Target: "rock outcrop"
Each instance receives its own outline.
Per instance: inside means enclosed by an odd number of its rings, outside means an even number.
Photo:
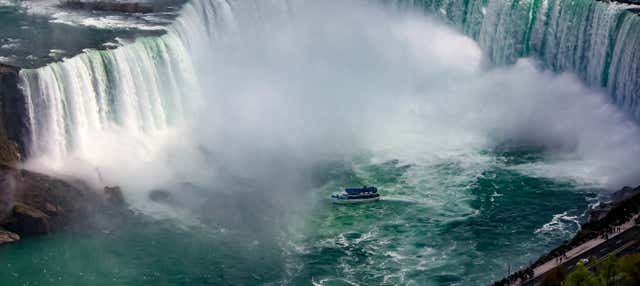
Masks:
[[[1,228],[0,229],[0,245],[7,243],[18,241],[20,238],[20,236],[14,233]]]
[[[24,115],[26,111],[25,106],[24,97],[18,86],[20,68],[0,64],[0,163],[12,163],[19,160],[20,154],[24,154],[23,134],[26,132],[26,126],[23,121]]]
[[[3,226],[11,231],[25,235],[40,235],[49,233],[51,229],[51,217],[39,210],[21,203],[16,203],[7,219],[3,222]]]
[[[171,199],[171,194],[169,191],[161,189],[155,189],[157,190],[152,190],[149,194],[149,199],[155,202],[164,203],[168,203]]]
[[[106,188],[102,193],[90,189],[86,184],[78,183],[71,183],[49,176],[0,164],[0,241],[16,241],[20,236],[41,235],[62,229],[73,224],[87,221],[90,214],[95,214],[107,209],[120,208],[126,205],[121,189],[117,187]]]
[[[614,192],[609,196],[609,200],[598,204],[588,211],[588,223],[594,222],[598,221],[602,219],[612,210],[625,201],[634,196],[640,194],[640,187],[634,188],[627,186],[618,191]]]
[[[126,205],[126,203],[121,188],[117,186],[108,186],[104,188],[104,194],[106,197],[107,202],[113,206],[122,206]]]

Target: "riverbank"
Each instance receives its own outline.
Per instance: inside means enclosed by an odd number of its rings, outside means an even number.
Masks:
[[[616,192],[611,195],[612,200],[597,206],[590,210],[590,218],[588,222],[582,225],[580,230],[572,239],[542,256],[530,266],[494,283],[493,285],[536,285],[540,281],[544,279],[547,274],[559,267],[566,267],[571,268],[582,259],[588,259],[597,252],[596,256],[606,256],[610,254],[616,255],[618,248],[605,247],[606,244],[616,240],[615,245],[633,246],[637,241],[629,241],[638,237],[628,233],[636,230],[640,216],[640,186],[635,188],[626,187]],[[594,252],[597,248],[601,250]]]

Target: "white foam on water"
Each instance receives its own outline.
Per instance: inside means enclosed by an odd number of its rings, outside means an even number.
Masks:
[[[548,223],[544,224],[541,228],[537,229],[534,233],[539,234],[548,234],[550,233],[556,235],[559,233],[566,232],[564,233],[574,231],[568,227],[579,228],[580,226],[580,221],[578,216],[568,215],[568,212],[564,212],[559,214],[554,215],[552,219]]]
[[[50,22],[75,26],[92,27],[102,29],[122,29],[126,30],[130,29],[149,30],[165,30],[164,24],[167,24],[167,20],[160,17],[155,17],[152,15],[142,16],[134,14],[127,14],[123,13],[119,15],[104,14],[104,15],[92,13],[88,11],[76,11],[58,7],[60,0],[40,0],[38,1],[23,1],[19,3],[28,13],[38,15],[51,17]]]
[[[233,178],[261,178],[272,171],[296,181],[287,168],[274,168],[271,159],[293,165],[354,154],[366,150],[381,160],[398,159],[404,164],[416,165],[407,180],[433,192],[412,200],[436,205],[457,197],[462,203],[469,196],[462,190],[497,162],[482,152],[506,141],[543,147],[549,151],[548,160],[519,170],[550,178],[571,178],[588,183],[614,187],[637,178],[640,168],[628,168],[640,152],[640,132],[633,122],[609,103],[602,92],[585,87],[575,76],[541,71],[534,60],[524,59],[513,66],[489,70],[482,69],[482,52],[474,41],[432,19],[405,11],[389,11],[384,7],[361,1],[276,1],[264,2],[199,0],[187,4],[167,35],[157,38],[145,38],[110,51],[93,51],[37,70],[22,72],[31,112],[33,164],[63,172],[92,173],[73,169],[100,169],[110,183],[124,185],[130,195],[142,198],[147,191],[161,185],[187,181],[207,185]],[[433,169],[446,162],[455,162],[464,172],[445,178]],[[461,202],[461,212],[473,215],[473,209],[464,210]],[[439,185],[449,186],[444,193]]]

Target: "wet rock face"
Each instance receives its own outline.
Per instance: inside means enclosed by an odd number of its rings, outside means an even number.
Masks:
[[[40,235],[55,231],[74,223],[84,220],[90,212],[100,208],[104,200],[96,193],[86,189],[82,189],[61,180],[41,174],[24,170],[12,168],[5,165],[0,165],[0,227],[19,235]]]
[[[620,190],[613,193],[609,196],[609,201],[599,204],[595,207],[587,211],[588,217],[588,222],[595,222],[600,220],[604,218],[609,212],[622,203],[630,198],[640,194],[640,187],[633,188],[626,186]]]
[[[20,154],[24,154],[25,146],[22,135],[27,133],[27,127],[24,120],[26,113],[26,105],[24,97],[18,86],[20,68],[0,64],[0,162],[9,163],[19,160]]]
[[[39,210],[23,204],[21,202],[14,205],[12,213],[9,216],[3,223],[3,227],[13,232],[19,233],[23,235],[41,235],[49,233],[51,229],[50,217],[46,214]]]

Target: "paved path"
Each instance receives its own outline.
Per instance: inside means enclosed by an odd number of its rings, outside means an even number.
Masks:
[[[599,237],[588,241],[568,251],[565,258],[561,260],[552,259],[549,261],[539,266],[534,269],[534,277],[531,279],[523,283],[519,281],[513,285],[536,285],[546,272],[562,264],[566,266],[566,262],[573,262],[573,264],[569,263],[572,268],[586,253],[588,259],[590,253],[595,249],[607,242],[618,241],[613,239],[624,233],[626,233],[625,237],[629,235],[626,231],[632,228],[636,225],[635,220],[640,214],[637,214],[625,223],[617,227],[620,230],[609,234],[609,239],[607,240]],[[633,233],[635,236],[635,231]],[[609,253],[610,251],[605,252]]]

